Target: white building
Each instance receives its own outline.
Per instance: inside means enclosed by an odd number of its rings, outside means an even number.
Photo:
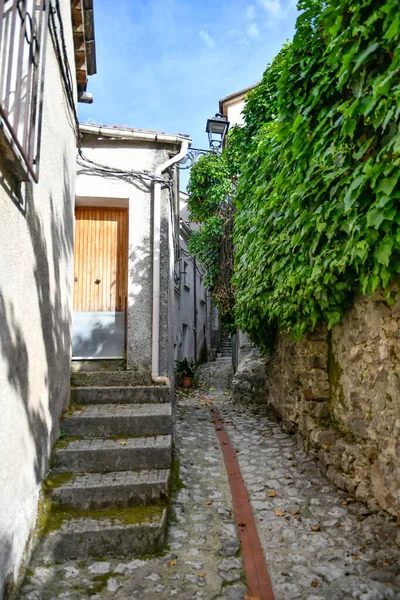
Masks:
[[[235,125],[243,126],[245,122],[242,111],[244,110],[246,95],[258,85],[256,84],[253,85],[231,94],[223,98],[219,102],[219,112],[226,117],[231,127]]]
[[[13,1],[3,0],[0,4],[0,189],[0,413],[0,597],[9,597],[18,578],[23,560],[29,556],[31,535],[35,523],[41,482],[46,471],[52,446],[59,434],[59,421],[63,408],[69,403],[73,277],[73,244],[76,159],[76,101],[86,90],[87,76],[96,71],[94,46],[92,0]],[[35,45],[29,34],[34,30],[36,34]],[[30,32],[24,25],[29,21],[32,25]]]
[[[191,141],[185,136],[125,128],[81,124],[82,140],[82,155],[78,159],[78,171],[75,214],[76,218],[74,297],[73,359],[84,369],[88,368],[87,361],[94,361],[98,371],[103,366],[101,361],[108,361],[110,370],[114,361],[124,359],[127,369],[131,374],[130,382],[150,384],[161,376],[173,381],[174,372],[173,351],[174,327],[174,262],[179,250],[179,172],[176,165],[185,154]]]
[[[189,247],[189,237],[198,227],[197,223],[190,222],[187,206],[188,195],[180,191],[180,242],[179,259],[175,264],[175,289],[176,323],[174,346],[174,360],[180,360],[185,357],[197,363],[215,359],[216,347],[213,342],[218,338],[219,327],[216,309],[213,309],[211,297],[205,286],[205,272],[197,257],[190,254]]]

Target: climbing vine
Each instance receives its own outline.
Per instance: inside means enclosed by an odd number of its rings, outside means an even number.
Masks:
[[[255,136],[264,123],[276,117],[277,102],[276,95],[276,83],[280,76],[286,56],[290,50],[290,45],[285,45],[272,64],[268,67],[261,83],[249,94],[245,110],[246,120],[246,127],[233,127],[229,133],[226,148],[220,153],[211,153],[204,156],[193,166],[188,187],[189,197],[188,205],[192,218],[202,224],[200,230],[192,234],[190,241],[190,250],[198,255],[200,260],[206,269],[206,283],[214,296],[224,325],[233,328],[235,298],[232,282],[234,263],[233,239],[235,198],[238,182],[253,145],[256,141]]]
[[[205,283],[212,293],[218,307],[222,322],[225,327],[230,328],[233,323],[233,311],[234,299],[231,284],[233,273],[233,230],[234,216],[232,200],[234,196],[237,184],[237,158],[236,153],[225,151],[221,153],[212,152],[201,157],[192,168],[188,189],[189,197],[188,206],[192,219],[201,223],[201,228],[190,235],[189,248],[192,253],[197,254],[200,261],[206,269]]]
[[[213,271],[209,278],[215,291],[222,265],[218,251],[223,239],[222,207],[227,197],[234,206],[234,237],[235,257],[233,281],[236,324],[249,332],[253,340],[264,346],[277,326],[299,338],[322,321],[332,328],[352,304],[355,293],[372,294],[379,286],[390,300],[391,286],[400,272],[400,15],[397,0],[302,0],[297,4],[300,10],[293,42],[285,46],[267,69],[260,84],[249,94],[245,109],[246,126],[233,133],[231,142],[219,159],[219,172],[193,174],[190,191],[195,196],[193,208],[202,219],[211,215],[222,221],[214,238]],[[199,251],[207,255],[207,229],[192,241]]]
[[[282,60],[280,77],[270,82],[273,89],[257,90],[265,99],[264,124],[253,132],[253,143],[245,160],[236,198],[235,239],[235,265],[236,315],[238,325],[250,332],[256,341],[262,342],[272,325],[278,323],[280,328],[294,333],[298,338],[322,320],[330,327],[339,321],[352,302],[354,293],[372,294],[377,287],[382,287],[388,294],[390,285],[400,271],[400,45],[400,14],[397,0],[329,0],[304,0],[298,3],[303,12],[298,18],[292,48]],[[249,100],[246,117],[252,114]]]

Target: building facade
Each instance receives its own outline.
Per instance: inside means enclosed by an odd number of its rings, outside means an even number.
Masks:
[[[46,471],[52,446],[59,433],[59,419],[69,400],[73,279],[73,218],[76,165],[76,104],[78,96],[86,91],[87,75],[95,72],[92,5],[90,1],[66,0],[15,2],[6,0],[0,7],[0,194],[1,226],[0,247],[0,408],[2,417],[0,427],[0,597],[8,597],[12,592],[24,560],[29,554],[31,534],[35,524],[41,482]],[[29,20],[36,28],[35,45],[24,24]]]
[[[231,127],[235,125],[242,126],[245,124],[244,117],[242,112],[244,108],[247,94],[256,87],[257,83],[253,85],[231,94],[223,98],[219,102],[219,112],[226,117]]]
[[[78,170],[76,204],[76,239],[75,246],[73,359],[87,368],[88,361],[106,361],[123,359],[134,383],[150,383],[160,377],[173,381],[174,371],[173,345],[175,322],[173,272],[179,245],[179,171],[174,167],[186,152],[190,141],[187,137],[140,130],[92,125],[81,125],[82,138],[82,153],[78,160]]]

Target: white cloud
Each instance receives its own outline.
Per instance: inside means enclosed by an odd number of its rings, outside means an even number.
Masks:
[[[252,23],[246,28],[246,32],[249,37],[253,39],[255,39],[259,37],[259,30],[257,24],[253,23]]]
[[[199,36],[207,47],[210,48],[214,47],[215,42],[214,41],[214,40],[208,33],[203,30],[202,29],[199,33]]]
[[[254,20],[256,16],[256,10],[254,5],[248,5],[246,11],[246,19],[249,20]]]
[[[282,8],[281,1],[279,0],[258,0],[258,2],[266,11],[269,15],[278,17],[281,16],[282,12]]]

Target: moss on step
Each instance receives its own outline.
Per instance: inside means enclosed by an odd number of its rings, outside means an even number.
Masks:
[[[142,507],[137,506],[125,508],[112,507],[112,508],[86,510],[62,507],[45,495],[40,501],[36,528],[40,536],[42,537],[51,532],[60,529],[65,522],[70,520],[77,519],[109,520],[112,524],[133,525],[156,522],[161,519],[163,511],[166,507],[163,505],[153,505]]]
[[[180,463],[178,455],[175,451],[172,458],[171,471],[170,484],[169,495],[178,492],[186,487],[182,480],[180,476]]]
[[[58,473],[51,476],[46,479],[43,483],[43,490],[46,494],[57,488],[61,487],[63,485],[74,479],[75,475],[74,473],[70,473]]]
[[[62,414],[62,418],[65,419],[69,417],[74,416],[76,412],[77,413],[81,412],[85,408],[84,405],[77,404],[71,401],[70,401],[69,405],[63,410]]]
[[[94,584],[92,588],[91,587],[91,592],[95,593],[99,593],[102,592],[107,585],[109,578],[114,576],[113,572],[108,572],[108,573],[97,575],[92,578],[93,584]]]
[[[66,435],[61,439],[59,439],[56,443],[54,447],[56,449],[65,449],[71,441],[77,441],[83,438],[75,436],[70,436]]]

